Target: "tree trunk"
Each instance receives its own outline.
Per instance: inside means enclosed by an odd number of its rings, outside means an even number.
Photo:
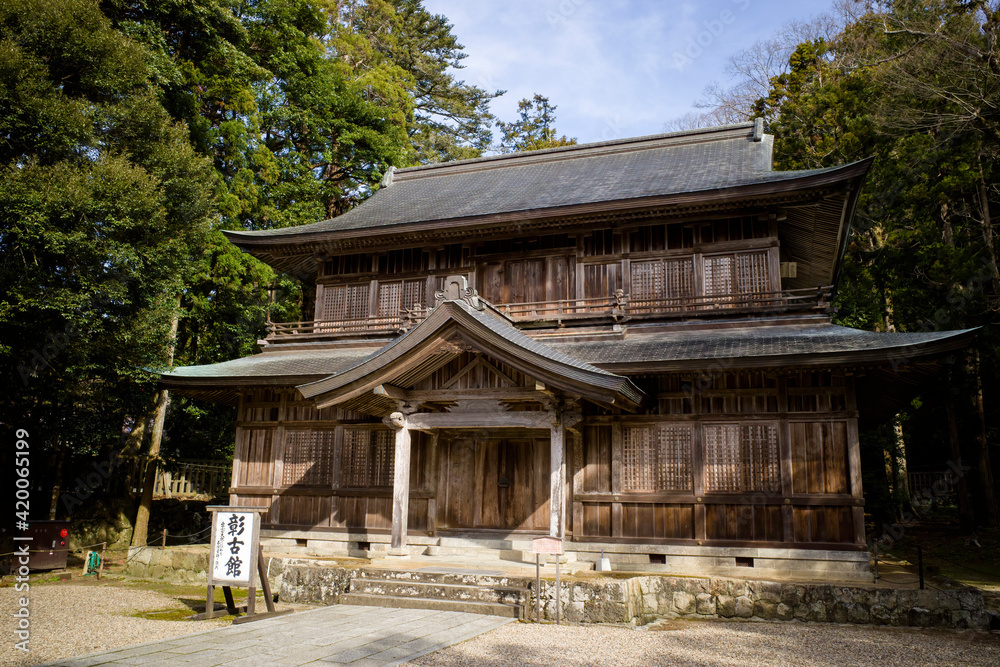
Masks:
[[[48,515],[48,520],[55,520],[56,516],[58,500],[61,494],[62,480],[66,450],[66,448],[60,440],[53,478],[53,484]]]
[[[131,546],[136,547],[146,546],[148,530],[148,524],[157,472],[160,447],[164,422],[169,400],[169,391],[161,390],[158,394],[153,425],[144,476],[141,498],[134,525]],[[177,296],[177,306],[171,324],[171,333],[167,343],[168,363],[172,365],[174,353],[175,341],[179,324],[181,296]],[[144,417],[143,424],[147,423]]]
[[[903,414],[897,414],[892,426],[895,438],[895,449],[893,453],[893,486],[898,510],[901,516],[904,510],[913,512],[908,479],[908,470],[906,458],[906,448],[902,424]]]
[[[975,501],[974,508],[977,525],[991,527],[1000,526],[1000,513],[998,509],[987,438],[986,439],[982,384],[980,374],[980,360],[978,350],[969,350],[966,359],[966,371],[968,382],[967,391],[970,423],[969,430],[971,451],[969,476]]]
[[[980,207],[980,214],[984,244],[988,254],[991,281],[993,286],[994,294],[1000,296],[1000,268],[997,264],[997,258],[994,243],[994,235],[992,225],[989,202],[988,189],[984,174],[980,156],[979,167],[978,196]]]
[[[169,393],[166,389],[158,393],[153,429],[143,479],[142,493],[133,531],[131,546],[143,546],[147,543],[148,529],[148,524],[156,478],[158,471],[158,461],[164,421],[167,407],[169,403]]]

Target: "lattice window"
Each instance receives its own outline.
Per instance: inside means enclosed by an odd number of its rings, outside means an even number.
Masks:
[[[733,255],[704,257],[704,294],[708,296],[729,297],[735,293],[735,289],[733,271],[734,259]]]
[[[329,486],[332,482],[334,431],[287,431],[285,437],[283,463],[283,485],[320,485]]]
[[[733,295],[758,294],[770,292],[770,282],[768,252],[741,252],[733,255],[719,255],[704,258],[704,267],[705,295],[721,297],[719,301],[734,301]]]
[[[753,491],[780,491],[780,467],[778,451],[776,426],[771,423],[746,423],[742,424],[709,424],[704,426],[704,439],[706,474],[706,487],[708,491],[730,492]]]
[[[647,427],[632,427],[623,429],[623,489],[629,491],[684,491],[692,489],[691,454],[691,428],[686,425],[670,425],[663,424]]]
[[[426,281],[420,280],[412,280],[409,281],[380,282],[378,288],[378,317],[383,318],[400,318],[402,310],[411,308],[416,304],[425,305],[425,293]]]
[[[369,283],[349,285],[333,285],[325,286],[323,292],[323,311],[322,320],[340,322],[366,319],[369,315]]]
[[[346,487],[391,487],[393,482],[394,454],[395,441],[393,432],[386,429],[345,429],[341,457],[341,486]]]
[[[694,274],[693,261],[689,259],[664,260],[665,288],[667,297],[689,297],[694,295]]]
[[[768,269],[768,256],[766,252],[755,252],[753,253],[741,253],[736,255],[737,291],[741,294],[755,294],[770,292],[770,283]]]
[[[665,294],[663,262],[658,261],[632,262],[631,267],[631,296],[632,300],[654,299],[663,298]]]

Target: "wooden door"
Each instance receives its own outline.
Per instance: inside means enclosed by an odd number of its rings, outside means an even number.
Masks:
[[[445,497],[438,500],[442,510],[439,525],[452,529],[494,529],[547,531],[549,524],[549,443],[547,439],[533,438],[504,439],[461,437],[453,440],[442,449],[441,468],[442,491]]]

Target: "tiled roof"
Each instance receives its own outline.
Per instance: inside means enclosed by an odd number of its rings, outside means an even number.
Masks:
[[[623,340],[591,341],[555,341],[548,344],[551,348],[581,360],[607,368],[614,368],[620,365],[632,368],[645,364],[680,365],[684,362],[702,362],[716,360],[752,360],[758,364],[778,359],[800,356],[859,355],[880,356],[902,362],[910,355],[916,356],[927,352],[923,348],[936,343],[959,346],[965,343],[973,330],[909,333],[880,333],[827,324],[807,326],[757,326],[728,329],[712,329],[647,333],[632,333]]]
[[[390,186],[382,188],[359,206],[338,217],[298,227],[252,232],[226,232],[227,237],[238,245],[242,240],[293,237],[297,235],[370,229],[412,223],[473,217],[711,190],[794,179],[834,171],[840,168],[779,172],[771,171],[772,136],[765,135],[754,141],[753,123],[560,148],[397,170]]]
[[[420,346],[453,325],[473,339],[483,339],[482,350],[503,359],[515,366],[527,366],[535,370],[534,375],[554,386],[577,387],[585,397],[589,393],[628,403],[640,404],[643,394],[629,379],[599,368],[554,349],[526,335],[499,316],[479,311],[460,300],[443,302],[415,327],[371,356],[324,379],[299,386],[300,391],[306,398],[315,398],[325,394],[336,395],[375,381],[376,377],[412,354],[417,355],[409,365],[419,365],[435,352],[420,351]]]
[[[328,376],[353,366],[379,350],[370,346],[359,346],[294,352],[267,352],[221,363],[181,367],[161,376],[161,382],[169,386],[197,383],[203,385],[207,381],[219,380],[224,381],[286,377]]]

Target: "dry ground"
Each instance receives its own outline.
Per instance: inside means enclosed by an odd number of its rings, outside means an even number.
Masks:
[[[799,666],[834,667],[869,665],[881,667],[948,666],[1000,666],[1000,634],[965,631],[923,630],[840,625],[725,621],[666,621],[658,632],[606,626],[557,627],[552,625],[512,624],[411,662],[415,666],[431,667],[568,665],[609,666],[664,665],[690,667],[734,667]]]

